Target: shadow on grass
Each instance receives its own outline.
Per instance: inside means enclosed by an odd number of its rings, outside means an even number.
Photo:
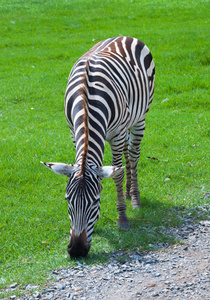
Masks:
[[[123,231],[118,228],[116,221],[109,218],[108,219],[104,213],[100,217],[100,224],[96,228],[93,237],[93,242],[91,250],[88,256],[84,261],[87,263],[100,263],[108,261],[113,252],[122,251],[122,256],[129,252],[136,251],[142,252],[152,250],[157,250],[162,248],[166,248],[181,241],[173,235],[174,230],[180,227],[184,224],[196,223],[199,219],[204,219],[206,214],[202,209],[197,207],[190,208],[182,205],[176,206],[172,203],[165,203],[153,199],[143,198],[141,199],[142,207],[138,210],[132,208],[129,201],[127,201],[127,214],[132,228],[128,231]]]

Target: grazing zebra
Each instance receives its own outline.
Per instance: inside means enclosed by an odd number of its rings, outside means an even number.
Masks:
[[[143,137],[145,128],[145,117],[153,100],[155,71],[154,63],[150,52],[146,45],[134,38],[128,37],[116,37],[100,42],[94,46],[76,62],[70,73],[65,96],[65,114],[67,121],[76,150],[76,159],[74,165],[58,163],[43,163],[56,173],[66,175],[69,179],[66,190],[66,199],[68,200],[69,214],[71,220],[70,241],[68,248],[68,253],[72,257],[86,256],[90,248],[94,224],[98,220],[100,208],[101,182],[102,178],[113,178],[115,182],[117,191],[117,208],[119,215],[118,224],[121,229],[129,229],[129,222],[126,215],[126,206],[123,193],[123,184],[124,172],[122,164],[122,154],[124,153],[126,161],[126,187],[125,198],[131,198],[132,207],[140,207],[139,192],[137,178],[137,165],[140,154],[140,143]],[[112,166],[102,167],[105,139],[110,143],[112,154]]]

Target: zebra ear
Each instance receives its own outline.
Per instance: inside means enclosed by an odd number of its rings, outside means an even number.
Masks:
[[[112,166],[107,166],[103,167],[95,168],[95,170],[97,174],[101,179],[106,178],[113,178],[120,174],[124,168],[124,166],[120,167]]]
[[[72,165],[61,163],[46,163],[41,161],[41,163],[45,165],[45,166],[49,168],[57,174],[64,175],[65,175],[69,177],[75,170],[76,169],[74,165]]]

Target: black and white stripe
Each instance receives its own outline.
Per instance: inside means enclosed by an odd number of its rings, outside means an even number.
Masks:
[[[66,199],[69,199],[69,214],[71,221],[71,226],[74,230],[74,235],[79,236],[85,227],[86,230],[87,238],[87,242],[90,243],[92,238],[93,229],[94,223],[98,220],[99,216],[100,206],[100,196],[102,188],[96,176],[92,176],[92,172],[87,169],[84,175],[78,177],[74,176],[70,180],[66,190]],[[72,228],[70,232],[72,234]]]
[[[117,37],[100,42],[93,47],[76,62],[70,74],[65,97],[65,114],[76,149],[76,160],[74,166],[65,165],[65,169],[70,169],[69,180],[65,194],[69,204],[69,213],[71,220],[71,236],[81,237],[85,233],[89,244],[92,237],[93,227],[99,216],[101,187],[101,179],[105,177],[112,177],[115,181],[117,192],[117,207],[119,214],[118,224],[122,228],[129,228],[129,223],[125,213],[126,207],[123,192],[123,185],[122,154],[124,153],[126,160],[126,191],[125,196],[132,199],[132,204],[135,208],[140,206],[137,178],[137,164],[140,153],[140,143],[143,137],[145,128],[145,117],[153,100],[154,88],[155,68],[151,53],[145,44],[134,38],[128,37]],[[112,153],[112,167],[102,167],[105,139],[110,142]]]

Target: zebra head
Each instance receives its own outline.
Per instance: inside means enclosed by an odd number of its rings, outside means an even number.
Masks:
[[[92,167],[86,168],[84,174],[78,176],[79,172],[79,165],[71,165],[60,163],[42,163],[56,173],[59,174],[66,175],[69,179],[66,189],[66,195],[65,197],[68,201],[68,209],[71,222],[70,237],[70,241],[68,245],[68,252],[71,257],[85,257],[88,253],[90,249],[94,225],[99,218],[100,208],[100,198],[102,189],[101,180],[104,178],[113,178],[122,172],[123,167],[116,167],[112,166],[108,167]]]

